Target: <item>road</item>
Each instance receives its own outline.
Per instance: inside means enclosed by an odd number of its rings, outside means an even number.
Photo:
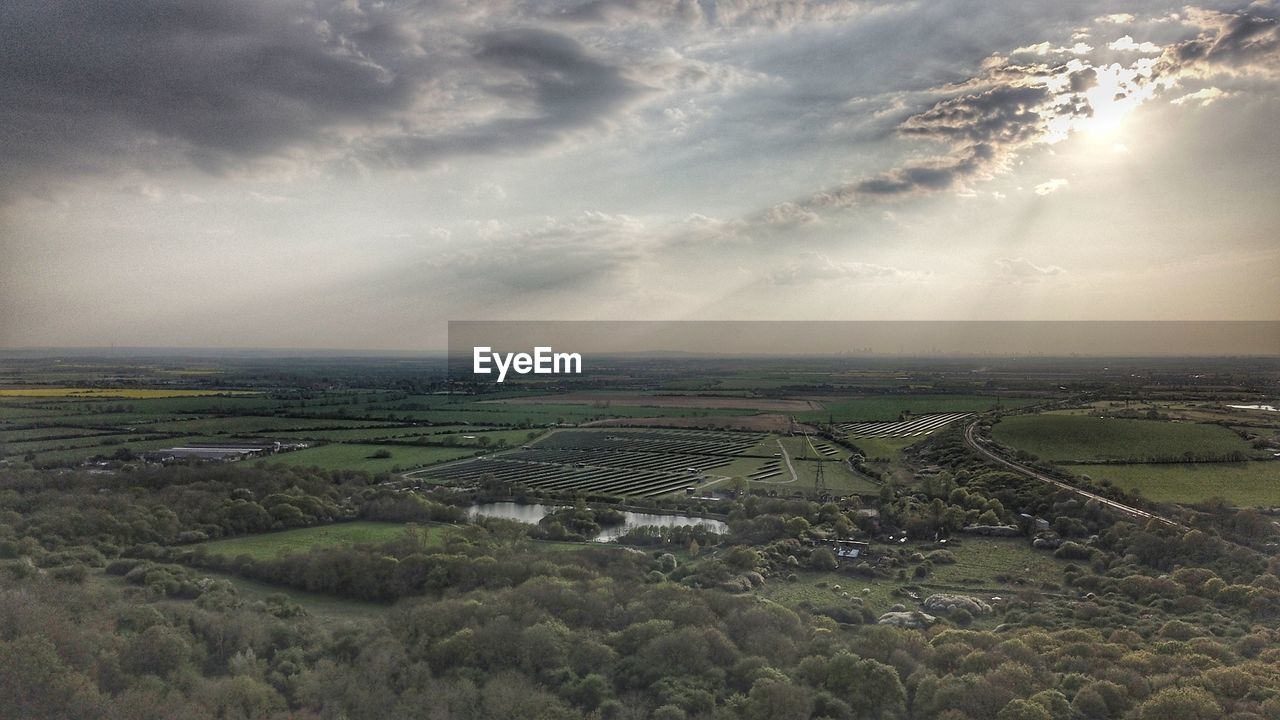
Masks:
[[[791,459],[780,439],[776,439],[776,441],[791,477],[791,480],[786,482],[795,482],[799,479],[791,460]]]
[[[964,439],[969,446],[988,459],[1015,472],[1069,491],[1088,500],[1094,500],[1120,513],[1136,519],[1147,520],[1154,519],[1183,530],[1188,530],[1187,526],[1165,517],[1100,496],[1051,477],[1023,465],[1006,459],[989,450],[977,441],[976,434],[977,420],[966,426],[964,433]]]

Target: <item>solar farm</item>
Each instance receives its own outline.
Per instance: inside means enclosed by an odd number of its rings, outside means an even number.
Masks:
[[[923,415],[906,421],[892,422],[868,422],[846,423],[836,426],[852,438],[907,437],[925,436],[951,423],[971,416],[973,413],[961,412]]]
[[[707,473],[742,459],[767,437],[763,433],[723,432],[692,430],[563,430],[551,434],[539,442],[499,455],[429,468],[411,475],[464,484],[487,479],[519,482],[541,490],[571,490],[607,494],[649,497],[672,493],[722,478]],[[771,458],[766,463],[776,469],[778,463]]]

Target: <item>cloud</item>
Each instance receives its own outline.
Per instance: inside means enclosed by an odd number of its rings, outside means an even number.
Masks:
[[[1043,140],[1047,132],[1047,122],[1052,115],[1077,113],[1075,106],[1058,107],[1057,99],[1043,81],[1029,81],[1019,74],[1019,80],[1000,84],[980,92],[968,92],[938,101],[931,107],[907,117],[898,124],[896,130],[901,136],[929,140],[951,147],[948,154],[925,157],[886,172],[818,193],[805,203],[813,207],[838,207],[851,205],[865,199],[885,199],[962,188],[967,181],[989,177],[1003,169],[1020,149]],[[990,69],[995,73],[1019,73],[1003,61]]]
[[[1000,258],[994,261],[1003,279],[1008,282],[1021,283],[1038,282],[1057,278],[1066,274],[1066,270],[1056,265],[1039,266],[1023,257],[1015,258]]]
[[[1280,71],[1280,30],[1275,19],[1262,14],[1264,6],[1256,3],[1248,10],[1226,13],[1187,8],[1183,21],[1201,30],[1196,38],[1162,47],[1148,42],[1136,43],[1129,34],[1110,44],[1109,49],[1161,55],[1138,58],[1128,64],[1099,62],[1086,57],[1028,62],[1012,59],[1013,54],[1045,56],[1093,52],[1081,42],[1070,48],[1047,41],[1019,47],[1007,55],[993,54],[983,61],[980,74],[913,95],[933,98],[932,104],[902,118],[893,130],[900,137],[930,140],[944,148],[935,154],[914,153],[894,168],[820,191],[794,203],[799,207],[816,210],[853,206],[863,202],[953,191],[972,194],[971,183],[991,178],[1010,169],[1019,155],[1034,146],[1058,143],[1092,122],[1110,122],[1191,77],[1217,73],[1272,75]],[[1176,105],[1194,100],[1205,104],[1226,96],[1207,91],[1182,98]],[[1097,23],[1124,24],[1135,21],[1131,14],[1116,14],[1096,18]],[[1036,186],[1036,192],[1044,196],[1067,185],[1060,179]]]
[[[1186,11],[1186,22],[1201,31],[1194,39],[1173,44],[1165,48],[1155,67],[1157,76],[1191,76],[1204,77],[1219,73],[1235,75],[1250,74],[1275,75],[1280,72],[1280,24],[1275,17],[1264,14],[1266,5],[1254,4],[1249,9],[1236,12],[1221,12],[1190,8]]]
[[[390,13],[353,13],[345,3],[255,2],[248,0],[210,0],[198,3],[107,1],[87,5],[69,0],[0,4],[0,23],[7,39],[0,47],[0,81],[6,100],[0,111],[0,151],[7,157],[0,175],[0,190],[26,180],[37,182],[51,174],[111,171],[121,164],[150,168],[188,161],[215,172],[237,161],[281,152],[298,143],[317,141],[329,130],[408,107],[419,89],[435,71],[417,56],[412,32]]]
[[[1033,54],[1038,56],[1072,54],[1077,55],[1085,55],[1092,51],[1093,47],[1083,42],[1077,42],[1070,46],[1056,46],[1049,42],[1045,41],[1032,45],[1015,48],[1010,54]]]
[[[521,3],[435,4],[428,13],[400,3],[364,3],[341,0],[208,0],[198,3],[110,0],[87,6],[66,0],[0,4],[0,21],[7,39],[0,47],[0,84],[6,100],[0,110],[0,196],[70,176],[121,173],[128,168],[150,174],[194,166],[211,173],[355,167],[420,166],[457,156],[528,151],[559,143],[582,130],[604,130],[635,104],[664,93],[684,91],[721,92],[759,80],[759,75],[664,48],[630,45],[625,37],[575,36],[529,22],[530,7]]]
[[[1153,43],[1146,41],[1138,43],[1129,35],[1125,35],[1120,38],[1108,44],[1108,49],[1124,52],[1155,53],[1160,53],[1163,49],[1162,47]]]
[[[1034,191],[1037,195],[1046,196],[1066,187],[1070,184],[1067,179],[1061,178],[1054,178],[1039,184],[1034,187]]]
[[[873,263],[838,261],[818,252],[806,252],[801,254],[801,260],[789,262],[771,272],[767,278],[775,285],[794,285],[817,282],[848,282],[880,284],[917,283],[928,279],[931,275],[927,272],[909,271]]]
[[[669,30],[722,29],[787,30],[803,24],[837,22],[857,16],[868,11],[868,4],[859,0],[588,0],[584,2],[561,4],[531,4],[534,13],[541,18],[576,24],[583,23],[618,26],[641,24]]]
[[[1216,87],[1208,87],[1179,97],[1172,100],[1171,103],[1175,105],[1180,105],[1192,103],[1202,107],[1206,106],[1220,99],[1230,97],[1233,93],[1226,92]]]
[[[785,202],[774,206],[764,213],[765,222],[771,225],[805,225],[819,221],[818,215],[791,202]]]
[[[1127,13],[1114,13],[1097,17],[1094,22],[1098,24],[1126,24],[1134,22],[1135,18],[1134,15]]]
[[[415,276],[423,269],[441,282],[467,288],[472,292],[491,292],[507,298],[607,285],[629,285],[628,277],[659,245],[647,225],[634,216],[589,211],[570,218],[546,218],[539,224],[522,228],[511,228],[504,225],[480,224],[465,237],[438,251],[425,267],[412,271]]]
[[[554,143],[564,138],[566,132],[593,126],[649,90],[627,78],[620,69],[587,52],[577,41],[565,35],[536,29],[494,31],[480,37],[472,59],[490,73],[486,87],[487,95],[502,101],[501,106],[517,112],[500,112],[493,119],[442,133],[427,125],[393,138],[375,137],[372,143],[384,160],[394,163],[416,164],[454,155],[480,154],[525,149]]]
[[[505,189],[502,185],[491,182],[482,182],[472,186],[463,199],[470,203],[497,202],[507,199],[507,193]]]
[[[142,182],[121,187],[121,191],[130,194],[140,196],[154,203],[161,202],[167,198],[167,193],[160,186],[150,183]]]

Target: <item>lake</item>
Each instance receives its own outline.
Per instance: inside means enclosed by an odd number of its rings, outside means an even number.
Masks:
[[[718,520],[687,516],[628,512],[624,511],[625,522],[620,525],[605,527],[601,533],[593,538],[593,542],[609,542],[633,528],[644,526],[674,527],[681,526],[702,526],[713,532],[720,533],[728,533],[728,524]],[[556,506],[537,504],[519,504],[512,502],[497,502],[472,506],[469,510],[469,515],[503,518],[529,524],[536,524],[545,516],[556,509]]]
[[[1228,407],[1236,409],[1257,410],[1275,412],[1280,412],[1280,409],[1273,405],[1261,404],[1254,404],[1250,405],[1228,405]]]

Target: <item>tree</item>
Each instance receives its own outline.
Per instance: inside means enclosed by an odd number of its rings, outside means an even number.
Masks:
[[[808,692],[802,688],[780,679],[766,677],[758,680],[753,684],[744,707],[744,717],[748,720],[807,720],[811,715],[813,704]]]
[[[122,668],[136,674],[152,674],[162,677],[166,677],[173,673],[189,656],[190,650],[186,642],[176,630],[162,625],[153,625],[131,640],[122,651],[120,656]]]
[[[100,696],[87,677],[66,667],[59,657],[52,643],[46,638],[27,634],[11,642],[0,641],[0,717],[38,720],[76,717],[81,718],[99,717]]]
[[[1223,716],[1222,708],[1210,694],[1199,688],[1189,687],[1169,687],[1158,692],[1140,706],[1138,712],[1139,720],[1215,720]]]
[[[811,554],[809,558],[810,567],[816,570],[825,571],[830,571],[836,569],[837,565],[837,561],[834,555],[830,549],[824,547],[815,549]]]
[[[1054,720],[1049,712],[1041,705],[1028,700],[1014,699],[1004,706],[996,716],[996,720]]]
[[[723,556],[724,563],[735,570],[744,571],[752,570],[758,565],[760,558],[759,553],[755,550],[749,547],[741,546],[736,546],[725,552]]]
[[[859,658],[846,652],[833,656],[828,665],[824,687],[837,695],[852,707],[856,717],[874,720],[889,720],[906,717],[906,692],[896,671],[891,667],[875,660]]]

